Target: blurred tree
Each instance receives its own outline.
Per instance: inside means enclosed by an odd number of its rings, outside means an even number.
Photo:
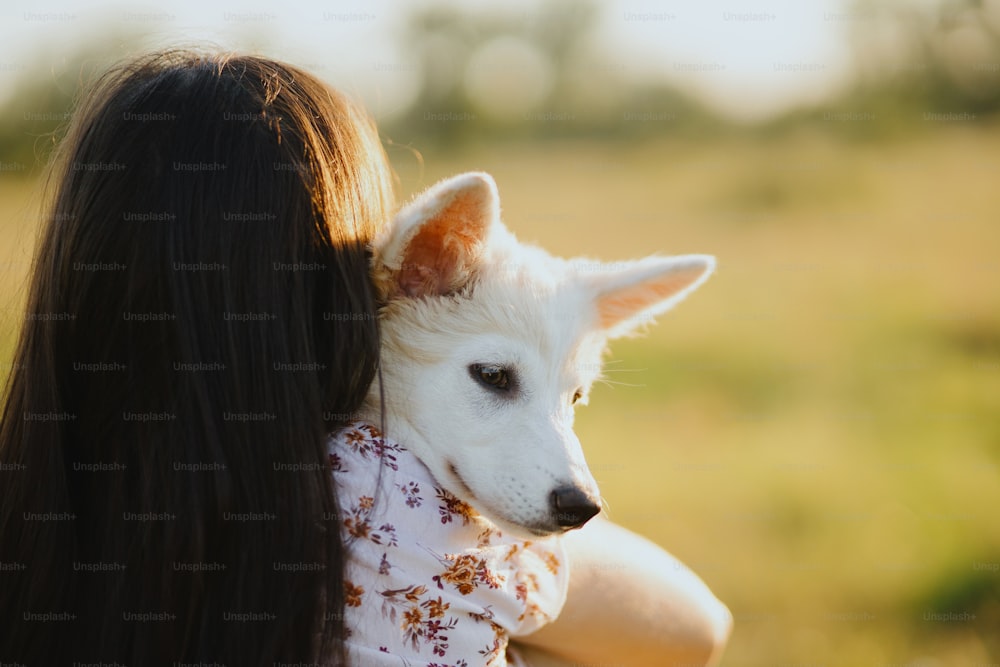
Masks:
[[[469,9],[451,4],[421,5],[408,17],[398,38],[419,79],[419,92],[410,108],[384,120],[384,131],[397,143],[457,148],[467,141],[575,137],[642,140],[665,135],[701,138],[733,129],[696,100],[665,81],[635,79],[629,65],[603,49],[596,38],[602,8],[593,0],[555,0],[535,5]],[[855,81],[842,95],[820,107],[794,111],[763,126],[764,133],[826,120],[863,118],[866,122],[821,123],[824,131],[870,138],[908,134],[918,127],[941,127],[926,120],[979,120],[1000,110],[1000,0],[930,0],[926,2],[851,0],[846,24],[855,60]],[[62,61],[23,72],[14,94],[0,104],[0,160],[6,173],[34,174],[45,160],[61,125],[66,122],[79,86],[136,45],[140,36],[102,35]]]
[[[23,175],[34,175],[44,163],[53,145],[57,129],[69,120],[71,107],[76,94],[76,82],[65,70],[61,72],[53,70],[46,77],[35,71],[26,72],[15,87],[15,91],[0,108],[0,160],[7,165],[5,172]]]
[[[841,137],[871,140],[910,137],[915,132],[936,130],[951,124],[986,123],[1000,111],[1000,0],[928,0],[919,3],[908,0],[851,0],[842,16],[853,59],[853,79],[841,94],[820,106],[795,110],[764,123],[763,132],[779,134],[806,124]]]
[[[963,120],[1000,111],[1000,3],[987,0],[942,0],[930,3],[880,2],[873,0],[854,0],[851,36],[856,60],[857,82],[853,96],[860,101],[892,111],[896,122],[944,119]]]
[[[38,50],[39,57],[30,60],[37,65],[22,72],[12,94],[0,105],[0,161],[6,165],[20,165],[21,168],[6,167],[4,172],[28,176],[37,175],[44,165],[71,117],[73,107],[81,89],[120,58],[123,50],[134,47],[135,39],[107,33],[99,39],[84,43],[70,56],[46,63],[42,49]]]
[[[399,41],[417,63],[422,82],[419,94],[409,111],[395,118],[388,127],[390,134],[407,142],[439,141],[454,145],[472,137],[484,138],[584,136],[621,138],[708,124],[714,126],[719,123],[706,109],[665,83],[650,84],[633,81],[625,64],[616,61],[598,47],[594,32],[601,12],[593,1],[558,0],[529,9],[470,11],[450,5],[434,5],[417,10],[407,22]]]

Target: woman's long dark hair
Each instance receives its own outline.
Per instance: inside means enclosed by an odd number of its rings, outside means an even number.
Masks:
[[[387,163],[373,126],[356,107],[308,74],[272,60],[174,51],[146,57],[104,76],[75,114],[53,171],[54,199],[38,247],[23,326],[4,400],[0,438],[0,662],[35,666],[101,662],[135,666],[217,662],[231,667],[296,662],[342,662],[342,549],[324,436],[358,408],[377,370],[378,340],[375,299],[367,274],[367,244],[388,213],[392,195]]]

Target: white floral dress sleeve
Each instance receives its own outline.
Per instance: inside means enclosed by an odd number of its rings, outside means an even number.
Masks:
[[[359,421],[330,436],[330,458],[340,509],[340,524],[345,547],[346,644],[351,664],[369,666],[446,667],[500,667],[521,664],[513,651],[508,652],[508,637],[529,634],[556,617],[564,604],[568,585],[568,563],[561,538],[551,537],[528,541],[504,536],[496,526],[436,483],[429,471],[409,450],[383,436],[374,426]]]

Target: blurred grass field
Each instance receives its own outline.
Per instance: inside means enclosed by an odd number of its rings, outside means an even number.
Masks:
[[[609,506],[610,518],[659,542],[700,575],[735,614],[735,628],[724,665],[987,665],[1000,661],[1000,341],[1000,131],[947,129],[900,143],[853,143],[805,129],[781,137],[720,142],[492,144],[445,156],[390,150],[405,195],[458,170],[486,169],[498,179],[508,227],[555,253],[618,260],[654,253],[706,252],[718,256],[719,268],[712,280],[642,337],[614,343],[606,377],[576,418],[580,437]],[[0,178],[1,355],[7,370],[33,234],[35,182]]]

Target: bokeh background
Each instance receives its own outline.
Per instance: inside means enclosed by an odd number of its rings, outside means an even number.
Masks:
[[[152,47],[208,44],[286,59],[361,98],[379,122],[404,197],[451,173],[482,168],[497,177],[509,227],[556,253],[618,260],[654,253],[712,252],[720,261],[717,275],[643,337],[614,344],[606,378],[578,414],[578,431],[614,520],[659,542],[703,578],[734,613],[735,629],[723,665],[980,666],[1000,664],[1000,85],[1000,2],[993,0],[683,2],[371,2],[231,4],[179,0],[170,4],[8,0],[0,11],[0,362],[8,373],[41,205],[40,175],[80,88],[111,63]]]

